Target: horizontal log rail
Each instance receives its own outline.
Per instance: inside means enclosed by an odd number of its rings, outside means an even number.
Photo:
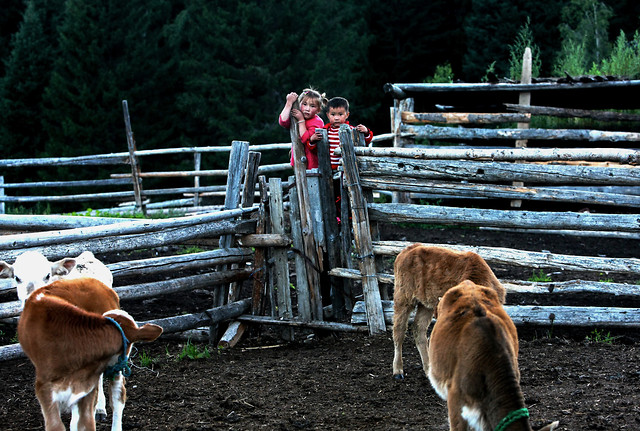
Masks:
[[[564,306],[538,306],[516,305],[505,305],[505,310],[517,326],[528,325],[595,327],[615,327],[636,328],[640,327],[640,308],[604,307]],[[363,301],[358,301],[354,307],[351,323],[355,325],[366,323],[365,310]],[[382,301],[385,321],[391,324],[393,319],[393,301]]]
[[[502,184],[513,181],[522,181],[528,184],[572,185],[596,185],[600,186],[625,185],[636,186],[640,184],[640,167],[632,167],[628,165],[615,167],[538,164],[464,160],[429,160],[389,157],[359,156],[357,163],[361,177],[373,177],[383,175],[438,180],[454,180],[472,182],[495,183]]]
[[[491,124],[515,122],[520,122],[527,123],[531,121],[531,114],[495,113],[418,113],[405,111],[401,113],[402,122],[406,124],[411,124],[415,125],[422,124],[438,123],[451,124]]]
[[[598,273],[640,274],[640,258],[615,258],[569,255],[540,252],[527,251],[508,248],[427,243],[423,245],[444,247],[462,251],[474,251],[491,264],[503,264],[536,268],[549,268],[573,271],[584,271]],[[395,241],[376,241],[374,245],[374,253],[378,255],[394,256],[400,253],[403,249],[412,244],[412,242]]]
[[[479,198],[500,199],[515,199],[537,201],[564,202],[627,207],[640,207],[640,195],[635,195],[601,192],[586,190],[515,186],[425,181],[413,178],[381,175],[372,177],[361,177],[361,185],[366,188],[382,191],[400,191],[442,197],[475,199]]]
[[[568,294],[585,293],[635,297],[640,296],[640,288],[636,285],[620,283],[599,282],[583,280],[573,280],[562,282],[537,282],[515,281],[503,281],[503,285],[508,293],[533,295]],[[360,271],[356,269],[340,268],[333,268],[328,274],[332,276],[355,280],[361,279],[362,275]],[[393,284],[395,280],[394,275],[379,273],[375,275],[380,283],[389,284]]]
[[[420,148],[404,148],[396,147],[392,148],[378,147],[355,147],[354,152],[358,156],[406,158],[413,159],[432,160],[436,159],[445,160],[482,160],[515,162],[516,161],[584,161],[601,162],[608,161],[626,164],[640,164],[640,150],[636,149],[612,148],[533,148],[529,147],[515,148],[458,148],[424,146]],[[337,149],[337,153],[341,155],[341,149]]]
[[[620,112],[589,110],[551,107],[547,106],[522,105],[505,103],[508,110],[531,114],[557,117],[564,118],[588,118],[600,121],[640,121],[640,115]]]
[[[610,88],[617,88],[640,87],[640,80],[623,80],[619,81],[574,83],[543,82],[530,84],[508,83],[393,83],[386,83],[383,88],[386,93],[397,99],[404,99],[420,93],[444,93],[467,92],[516,92],[557,91],[564,90]]]
[[[400,131],[414,136],[418,138],[447,140],[451,139],[460,140],[490,139],[513,140],[576,140],[592,142],[640,142],[640,133],[634,132],[623,132],[575,129],[542,129],[538,128],[524,129],[490,129],[441,127],[428,125],[415,126],[411,125],[401,125]]]
[[[536,211],[518,211],[451,207],[445,206],[434,206],[411,204],[382,204],[372,203],[368,205],[370,219],[376,221],[462,225],[482,227],[524,228],[531,229],[555,229],[601,231],[640,232],[640,214],[605,214],[583,213]]]
[[[102,226],[95,226],[78,228],[61,231],[42,232],[0,236],[0,250],[33,247],[65,243],[104,237],[156,232],[169,228],[177,228],[193,226],[204,223],[214,222],[232,219],[257,211],[257,208],[237,208],[239,209],[221,211],[213,213],[176,218],[162,219],[132,219],[128,221]]]

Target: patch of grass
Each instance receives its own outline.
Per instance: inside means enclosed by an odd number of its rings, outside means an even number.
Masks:
[[[608,331],[605,335],[604,330],[598,330],[597,328],[592,330],[591,334],[586,336],[586,340],[591,342],[607,344],[613,344],[616,339],[621,338],[618,336],[612,336]]]
[[[152,368],[156,360],[155,358],[151,357],[148,353],[143,351],[140,356],[139,358],[140,364],[142,367],[148,368]]]
[[[183,346],[181,351],[178,356],[178,361],[185,359],[185,358],[193,360],[205,358],[210,358],[211,355],[207,346],[202,349],[197,345],[192,343],[190,339]]]
[[[528,281],[535,282],[548,282],[552,281],[549,275],[545,274],[543,270],[541,269],[537,271],[534,270],[532,276],[528,278]]]
[[[200,247],[196,246],[190,246],[178,251],[177,255],[178,254],[180,255],[189,254],[200,253],[206,251]]]

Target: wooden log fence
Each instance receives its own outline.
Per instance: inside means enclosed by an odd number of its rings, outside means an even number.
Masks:
[[[561,89],[565,92],[573,91],[577,86],[553,82],[525,84],[388,84],[384,89],[395,98],[392,114],[392,133],[399,144],[391,148],[360,148],[342,143],[343,168],[349,181],[366,189],[394,192],[392,203],[362,201],[370,223],[415,223],[513,230],[543,234],[558,232],[623,238],[640,236],[640,194],[628,193],[640,188],[640,133],[633,131],[570,129],[511,128],[497,129],[480,127],[497,123],[532,124],[536,116],[577,117],[608,121],[638,121],[640,117],[635,114],[618,116],[616,112],[572,109],[535,106],[536,95]],[[505,265],[559,271],[576,271],[597,274],[623,274],[640,277],[640,256],[631,248],[629,258],[570,255],[512,249],[459,245],[427,244],[477,252],[491,265]],[[640,327],[640,309],[617,307],[590,307],[563,305],[513,305],[508,303],[507,310],[517,325],[559,325],[605,327]],[[531,93],[531,102],[505,106],[526,116],[477,111],[413,113],[413,97],[429,96],[429,100],[453,109],[446,99],[454,93],[487,93],[492,91],[501,94]],[[535,283],[519,280],[504,280],[508,293],[524,295],[531,299],[541,295],[549,298],[586,293],[638,298],[640,290],[637,285],[577,280],[562,282]],[[331,276],[354,280],[374,279],[385,285],[393,284],[394,276],[369,268],[345,268],[331,268]],[[410,242],[374,241],[371,251],[356,244],[355,254],[394,257]],[[351,324],[370,324],[370,303],[365,299],[354,306]],[[640,88],[640,81],[579,84],[580,90],[611,88]],[[477,148],[478,141],[513,142],[527,140],[528,145],[520,148]],[[556,205],[583,203],[596,211],[547,210],[545,203]],[[465,146],[459,147],[415,144],[412,139],[455,141]],[[382,308],[385,324],[391,323],[392,302],[382,301],[374,305],[376,312]],[[563,143],[562,148],[536,148],[531,145],[532,139]],[[413,197],[441,199],[438,205],[411,204]],[[606,144],[596,148],[579,148],[585,142],[616,142],[615,149]],[[469,199],[486,199],[486,208],[468,207]],[[505,200],[519,202],[521,206],[503,210]]]

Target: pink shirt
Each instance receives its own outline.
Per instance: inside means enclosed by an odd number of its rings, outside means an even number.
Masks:
[[[307,160],[307,169],[313,169],[318,167],[317,144],[310,141],[310,137],[315,133],[315,128],[324,128],[324,122],[317,114],[315,117],[304,121],[307,129],[307,130],[300,138],[305,147],[305,153]],[[279,116],[279,124],[283,127],[289,129],[291,125],[291,120],[290,118],[284,121]],[[294,166],[293,152],[291,150],[291,165]]]

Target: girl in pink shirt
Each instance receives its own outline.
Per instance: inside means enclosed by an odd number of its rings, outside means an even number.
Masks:
[[[292,116],[296,122],[298,133],[301,140],[305,147],[305,152],[307,160],[307,169],[318,168],[317,143],[322,138],[314,133],[316,128],[323,128],[324,122],[318,115],[322,110],[327,100],[324,95],[313,89],[307,87],[299,96],[294,92],[289,93],[286,98],[285,106],[279,116],[279,124],[286,129],[290,128]],[[297,99],[299,105],[299,109],[291,108]],[[294,162],[292,150],[291,161],[292,167]]]

